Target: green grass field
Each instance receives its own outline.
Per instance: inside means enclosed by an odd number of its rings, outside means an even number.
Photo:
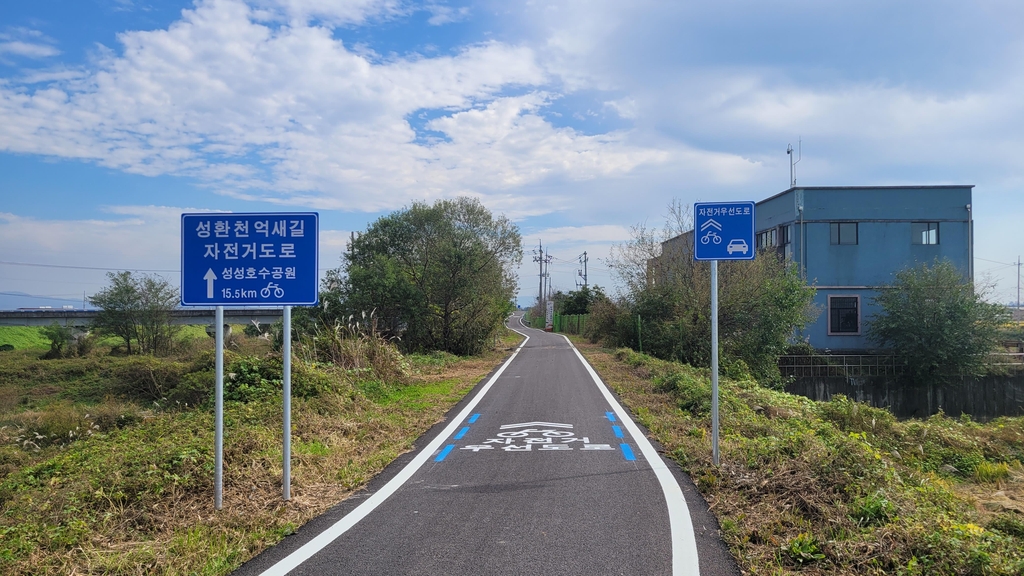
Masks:
[[[183,342],[166,356],[123,355],[101,342],[86,356],[49,359],[31,349],[0,353],[0,574],[15,576],[81,574],[226,574],[358,489],[414,443],[505,356],[521,337],[510,332],[494,350],[480,357],[460,358],[445,354],[394,356],[402,368],[399,377],[386,379],[372,369],[350,370],[328,363],[303,360],[311,352],[299,346],[292,364],[292,501],[281,502],[281,357],[267,340],[234,335],[225,353],[224,508],[213,511],[213,344],[202,326],[186,327],[177,337]],[[234,326],[233,333],[240,335],[244,326]]]
[[[11,344],[16,350],[31,349],[40,349],[45,350],[49,348],[49,341],[40,334],[38,327],[6,326],[0,326],[0,345],[7,344]]]

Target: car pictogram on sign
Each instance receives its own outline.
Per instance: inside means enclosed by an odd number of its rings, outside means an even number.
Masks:
[[[745,240],[741,239],[732,239],[727,246],[727,251],[730,255],[735,252],[739,252],[745,254],[748,252],[749,248]]]

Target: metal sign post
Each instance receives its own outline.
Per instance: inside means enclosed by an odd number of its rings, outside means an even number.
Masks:
[[[181,305],[186,306],[215,306],[216,367],[215,386],[215,509],[220,510],[222,506],[223,471],[223,374],[224,306],[283,306],[283,333],[283,499],[290,500],[291,411],[291,305],[316,305],[318,301],[318,213],[195,213],[182,215]]]
[[[718,260],[712,260],[710,264],[711,286],[711,370],[712,400],[711,404],[712,416],[712,447],[713,465],[718,466],[720,462],[719,443],[719,362],[718,339]]]
[[[215,314],[215,344],[216,348],[215,357],[215,509],[219,511],[222,507],[223,465],[223,343],[224,336],[223,323],[224,306],[217,306]]]
[[[719,436],[719,374],[718,323],[718,260],[754,260],[756,250],[754,234],[754,202],[694,203],[694,260],[709,260],[711,281],[711,321],[712,455],[714,466],[720,465]]]
[[[290,501],[290,484],[291,472],[290,467],[291,445],[290,439],[291,431],[291,306],[285,306],[283,310],[283,341],[282,345],[283,363],[283,477],[282,481],[283,489],[283,500]]]

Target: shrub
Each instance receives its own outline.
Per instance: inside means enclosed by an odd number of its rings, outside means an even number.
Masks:
[[[945,380],[965,374],[983,374],[988,353],[998,345],[999,327],[1008,314],[1002,305],[985,302],[983,293],[950,261],[937,259],[931,266],[924,264],[899,271],[892,284],[880,291],[873,301],[882,309],[868,324],[867,336],[880,346],[888,348],[908,361],[908,377],[917,384]]]
[[[852,503],[850,507],[850,517],[862,526],[877,525],[882,525],[889,521],[894,515],[896,511],[894,504],[887,499],[885,493],[879,490],[867,496],[859,498]]]
[[[791,562],[800,565],[816,562],[825,558],[825,555],[822,553],[820,541],[810,533],[804,532],[799,534],[787,542],[782,548],[785,558]]]
[[[992,463],[985,461],[981,461],[976,466],[974,472],[974,478],[980,482],[994,483],[1008,478],[1010,474],[1010,469],[1007,463]]]
[[[178,384],[167,396],[168,401],[183,408],[192,407],[207,407],[214,398],[215,380],[215,371],[210,369],[186,373],[182,376]]]
[[[68,345],[71,340],[73,332],[72,328],[61,325],[54,320],[50,325],[40,328],[40,333],[49,340],[50,349],[46,356],[49,358],[60,358],[65,356],[68,352]]]
[[[246,356],[239,359],[231,364],[224,380],[224,399],[228,401],[247,402],[264,399],[280,393],[282,389],[283,366],[278,358],[261,358],[253,356]]]
[[[270,398],[283,393],[283,363],[281,357],[271,356],[263,358],[255,356],[244,356],[231,363],[224,381],[224,398],[229,401],[248,402]],[[291,366],[291,393],[293,397],[302,398],[315,397],[336,387],[336,379],[322,370],[308,365],[300,361],[292,361]],[[205,384],[207,390],[213,390],[213,381],[208,379],[215,375],[211,370],[208,376],[197,376],[189,380],[187,390],[200,394]]]
[[[120,386],[119,392],[127,398],[143,401],[155,401],[164,398],[179,385],[181,378],[187,371],[188,365],[183,363],[151,357],[141,356],[127,359],[112,371]]]
[[[1014,513],[1008,513],[997,516],[988,523],[988,528],[999,531],[1017,538],[1024,539],[1024,516]]]
[[[349,317],[346,323],[337,320],[331,325],[319,325],[314,328],[313,335],[304,339],[304,348],[312,351],[315,359],[331,363],[347,370],[359,370],[370,369],[376,378],[392,382],[402,381],[408,376],[409,368],[405,358],[391,340],[386,339],[377,329],[377,319],[372,311],[369,315],[363,313],[361,318]]]

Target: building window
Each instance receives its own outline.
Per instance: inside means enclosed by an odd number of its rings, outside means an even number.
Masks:
[[[779,227],[779,243],[781,247],[785,258],[792,260],[792,246],[791,225],[783,225]]]
[[[859,296],[833,296],[828,296],[829,319],[828,334],[833,335],[860,335]]]
[[[911,222],[912,244],[919,245],[935,245],[939,244],[939,226],[938,222]]]
[[[830,225],[830,243],[834,245],[854,245],[858,244],[858,224],[855,222],[832,222]]]
[[[777,237],[777,228],[772,228],[758,233],[756,237],[757,249],[766,249],[778,246]]]

